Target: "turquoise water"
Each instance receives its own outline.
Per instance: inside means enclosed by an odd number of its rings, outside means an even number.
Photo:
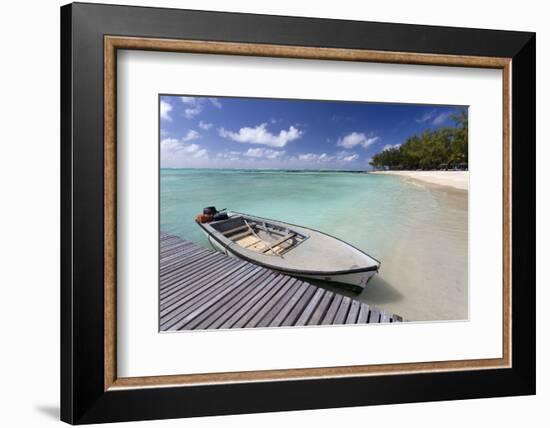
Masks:
[[[358,247],[382,262],[380,274],[359,297],[363,300],[415,320],[463,319],[467,317],[467,193],[415,184],[394,176],[341,172],[250,170],[162,169],[160,175],[160,214],[161,230],[208,247],[207,241],[194,220],[203,207],[211,205],[314,228],[338,237]]]

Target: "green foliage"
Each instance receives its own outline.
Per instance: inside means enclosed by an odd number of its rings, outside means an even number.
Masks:
[[[455,123],[455,127],[445,127],[433,130],[428,130],[408,138],[405,143],[400,146],[387,149],[373,156],[370,165],[375,168],[412,170],[419,169],[433,169],[448,168],[458,165],[468,163],[468,117],[466,109],[461,109],[451,116]]]

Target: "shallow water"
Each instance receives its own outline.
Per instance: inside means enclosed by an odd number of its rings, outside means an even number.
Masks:
[[[358,298],[411,320],[467,319],[468,237],[467,192],[420,184],[394,176],[338,172],[243,170],[161,169],[161,230],[209,247],[208,242],[194,221],[195,216],[206,206],[210,205],[302,225],[327,232],[356,246],[382,262],[381,270]]]

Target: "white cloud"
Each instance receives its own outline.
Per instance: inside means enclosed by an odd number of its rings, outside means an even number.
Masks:
[[[203,121],[200,121],[199,124],[199,128],[203,129],[204,130],[209,130],[213,125],[212,123],[208,123]]]
[[[393,148],[398,148],[402,145],[400,144],[387,144],[382,148],[382,152],[383,151]]]
[[[304,154],[299,154],[298,156],[298,160],[308,162],[328,162],[333,161],[335,157],[334,156],[330,156],[325,153],[320,154],[310,153],[306,153]]]
[[[346,156],[344,156],[340,159],[345,162],[351,162],[357,160],[359,157],[360,156],[354,153],[355,154],[351,154]]]
[[[194,97],[190,97],[182,96],[180,99],[182,103],[188,106],[184,111],[184,115],[187,119],[191,119],[201,113],[203,109],[202,102],[203,104],[203,99],[198,98]]]
[[[241,160],[241,153],[237,151],[230,151],[228,152],[220,152],[217,154],[217,158],[232,161],[237,161]]]
[[[184,141],[190,141],[185,139],[187,136],[180,140],[172,138],[163,139],[161,142],[161,156],[162,160],[166,161],[166,158],[174,157],[174,155],[178,155],[178,157],[191,158],[197,159],[207,157],[207,150],[203,148],[199,145],[195,143],[188,144]]]
[[[368,137],[363,133],[353,132],[339,139],[336,146],[344,147],[346,149],[350,149],[356,146],[360,146],[364,148],[367,148],[374,143],[380,139],[376,136]]]
[[[435,114],[435,111],[431,111],[424,113],[421,117],[417,118],[416,121],[418,123],[423,123],[432,120]]]
[[[208,157],[207,154],[207,150],[205,149],[200,149],[193,153],[193,158],[198,159],[200,159]]]
[[[436,115],[436,110],[432,110],[423,114],[422,116],[416,119],[416,122],[419,123],[431,122],[434,125],[440,125],[445,122],[446,119],[450,116],[450,112],[444,112],[437,114]]]
[[[281,157],[285,154],[285,151],[279,151],[270,149],[258,148],[249,148],[244,154],[244,156],[258,158],[273,159],[277,159]]]
[[[202,112],[202,106],[199,104],[197,104],[192,107],[189,107],[184,110],[184,115],[187,119],[191,119]]]
[[[238,132],[229,131],[222,128],[219,129],[219,135],[224,138],[227,138],[240,143],[261,144],[273,147],[284,147],[289,142],[298,139],[303,135],[302,131],[292,126],[287,130],[282,130],[277,134],[273,134],[268,131],[266,122],[253,128],[247,127],[240,128]]]
[[[222,107],[222,105],[220,101],[216,98],[209,98],[210,101],[216,108],[221,109]]]
[[[161,119],[165,120],[170,121],[172,120],[170,114],[170,112],[173,108],[170,103],[167,102],[161,99],[160,104],[160,113]]]
[[[445,113],[441,113],[434,118],[432,123],[435,125],[439,125],[443,123],[449,117],[450,113],[448,112],[443,112]]]
[[[161,149],[164,150],[172,152],[179,150],[180,144],[180,140],[173,138],[166,138],[161,141]]]
[[[185,136],[181,140],[185,142],[190,141],[200,138],[200,134],[197,131],[193,130],[189,130]]]
[[[359,155],[355,153],[349,152],[344,150],[344,151],[337,152],[335,157],[337,162],[352,162],[358,159],[359,159]]]
[[[203,111],[205,102],[210,101],[211,104],[219,109],[223,108],[221,102],[216,98],[211,98],[193,97],[183,96],[179,97],[182,103],[188,106],[184,111],[184,116],[188,119],[192,119]]]
[[[351,162],[359,159],[359,155],[355,153],[351,153],[346,151],[342,151],[332,155],[328,155],[325,153],[320,154],[312,153],[299,154],[295,159],[302,162],[315,163],[324,163],[333,162],[340,163]]]

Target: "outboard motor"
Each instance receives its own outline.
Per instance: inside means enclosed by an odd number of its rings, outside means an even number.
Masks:
[[[209,206],[211,207],[207,207],[203,208],[203,214],[207,215],[211,215],[213,216],[218,212],[214,206]]]
[[[212,207],[207,207],[203,208],[203,213],[198,215],[197,214],[196,221],[199,223],[208,223],[214,220],[214,218],[217,213],[217,211],[215,207],[211,206]]]
[[[198,215],[195,220],[200,223],[208,223],[212,221],[217,221],[229,219],[227,213],[223,212],[226,209],[219,211],[213,206],[203,208],[203,213]]]

